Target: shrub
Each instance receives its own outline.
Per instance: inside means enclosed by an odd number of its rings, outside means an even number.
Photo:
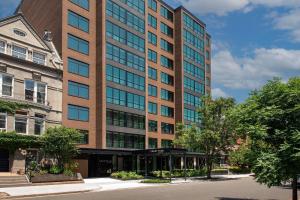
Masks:
[[[186,172],[186,176],[189,177],[204,176],[206,174],[206,170],[204,169],[197,170],[193,169],[187,169]],[[152,174],[154,177],[161,178],[169,178],[170,176],[170,172],[168,171],[153,171]],[[173,170],[171,176],[174,177],[184,177],[185,175],[185,174],[184,170]]]
[[[55,165],[51,167],[49,171],[50,174],[60,174],[63,170],[63,169],[56,165]]]
[[[63,172],[64,175],[69,176],[74,176],[74,172],[70,169],[65,169]]]
[[[114,178],[124,180],[134,180],[141,179],[144,177],[140,175],[135,172],[129,172],[121,171],[119,172],[115,172],[111,174],[111,177]]]
[[[236,166],[232,166],[230,167],[229,168],[230,172],[231,172],[235,174],[246,174],[251,172],[252,171],[248,168],[243,168]]]
[[[142,180],[141,183],[170,183],[170,180],[168,179],[149,179],[145,180]]]

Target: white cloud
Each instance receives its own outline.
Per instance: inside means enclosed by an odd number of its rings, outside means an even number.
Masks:
[[[274,21],[274,27],[277,29],[281,30],[285,30],[290,31],[290,35],[292,39],[296,42],[300,42],[300,8],[299,8],[289,11],[289,12],[282,15],[278,15],[274,18],[273,23]]]
[[[230,51],[226,50],[221,50],[213,57],[212,62],[213,62],[212,67],[213,79],[216,84],[220,84],[227,88],[234,89],[253,89],[258,88],[262,85],[268,80],[276,76],[281,77],[285,79],[289,76],[293,75],[294,76],[300,75],[300,50],[274,49],[269,49],[262,48],[256,49],[253,53],[253,57],[247,57],[237,58],[233,57]]]
[[[238,11],[249,12],[254,9],[255,6],[276,7],[286,7],[291,8],[300,6],[300,1],[298,0],[176,0],[194,13],[202,15],[211,13],[219,15],[225,15],[229,13],[234,11]]]
[[[221,97],[225,97],[225,98],[229,96],[229,95],[220,88],[215,88],[213,89],[212,90],[212,95],[213,99],[215,99]]]

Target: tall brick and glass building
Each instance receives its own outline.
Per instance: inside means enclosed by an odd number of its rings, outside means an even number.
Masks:
[[[84,176],[99,176],[115,170],[134,168],[146,168],[142,159],[152,163],[153,170],[158,165],[166,164],[165,160],[152,157],[148,160],[142,156],[132,156],[131,152],[135,150],[168,148],[172,146],[172,141],[175,137],[175,124],[179,122],[200,124],[200,120],[197,116],[196,109],[201,105],[200,96],[210,93],[210,36],[206,31],[205,24],[183,7],[174,9],[162,1],[156,0],[23,0],[18,8],[32,24],[41,35],[47,30],[52,32],[54,42],[64,62],[63,91],[63,125],[81,130],[87,134],[86,144],[80,146],[83,150],[80,165],[89,169]],[[102,168],[97,171],[93,168]]]

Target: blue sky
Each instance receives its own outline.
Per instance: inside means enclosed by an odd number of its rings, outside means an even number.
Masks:
[[[300,0],[165,0],[174,7],[179,5],[183,5],[191,11],[207,24],[207,28],[212,37],[213,44],[212,63],[212,84],[214,97],[225,96],[231,96],[235,98],[240,102],[247,98],[249,92],[262,86],[265,82],[273,77],[281,77],[285,82],[289,77],[296,76],[300,76]],[[0,16],[1,18],[13,13],[20,0],[6,0],[0,2]]]

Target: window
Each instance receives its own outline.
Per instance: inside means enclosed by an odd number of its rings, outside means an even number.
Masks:
[[[161,147],[164,148],[172,148],[172,140],[168,140],[162,139],[161,142]]]
[[[145,78],[141,76],[135,74],[110,65],[107,65],[106,68],[106,80],[114,82],[119,84],[122,85],[137,89],[143,91],[145,90]]]
[[[72,58],[68,58],[68,72],[82,76],[87,77],[89,77],[89,64],[76,60]]]
[[[46,103],[46,91],[47,85],[44,83],[39,82],[31,80],[25,80],[25,100],[32,101],[37,103],[44,104]]]
[[[209,61],[210,57],[210,52],[208,51],[206,51],[206,59],[208,59]]]
[[[106,102],[109,103],[127,107],[141,110],[145,110],[145,98],[146,97],[135,94],[127,92],[117,89],[109,87],[107,87],[106,90]]]
[[[211,69],[210,64],[206,64],[206,73],[210,73]]]
[[[130,47],[140,51],[143,52],[145,52],[145,40],[142,38],[120,27],[108,21],[106,23],[106,33],[107,37],[109,37],[123,44],[125,44]]]
[[[201,35],[203,38],[204,34],[204,27],[203,27],[194,20],[189,16],[185,13],[183,13],[183,17],[184,25],[188,28],[195,32],[197,34]]]
[[[89,99],[89,86],[87,85],[82,84],[71,81],[68,81],[68,95],[72,96],[81,97],[79,98]]]
[[[85,32],[89,32],[89,20],[86,18],[81,16],[74,12],[70,11],[68,11],[68,24],[72,26]]]
[[[79,139],[78,144],[89,144],[89,131],[87,130],[77,130],[80,132],[81,136],[80,141]]]
[[[72,0],[70,1],[77,5],[87,10],[89,10],[89,0]]]
[[[160,26],[161,32],[170,37],[173,38],[173,29],[167,25],[165,23],[161,22],[161,28]]]
[[[89,121],[89,108],[73,105],[70,105],[69,103],[68,108],[68,119],[70,120],[85,121],[85,122]]]
[[[3,96],[12,96],[13,86],[13,76],[5,74],[0,74],[0,95]]]
[[[35,114],[35,119],[34,130],[34,134],[36,135],[40,135],[44,132],[45,124],[44,126],[45,122],[45,116],[40,114]]]
[[[199,38],[195,35],[189,31],[185,29],[183,31],[183,36],[185,41],[198,49],[202,52],[204,52],[204,40]]]
[[[169,85],[173,85],[174,84],[174,80],[173,76],[167,74],[163,72],[161,72],[161,82]]]
[[[156,149],[157,147],[157,139],[155,138],[149,138],[148,141],[148,148],[151,149]]]
[[[138,11],[143,14],[145,13],[145,4],[144,0],[119,0],[122,2],[125,4],[126,4],[130,7]]]
[[[157,63],[157,53],[155,51],[148,49],[148,60],[153,62],[156,63]]]
[[[204,69],[201,68],[189,62],[185,61],[184,62],[184,72],[189,74],[204,81],[204,75],[205,77]]]
[[[157,87],[149,84],[148,87],[148,95],[151,96],[157,97]]]
[[[106,50],[106,58],[119,63],[128,67],[144,72],[145,70],[145,60],[144,58],[134,54],[109,43],[107,43]]]
[[[0,41],[0,53],[5,53],[6,45],[7,44],[3,41]]]
[[[183,49],[184,53],[184,56],[190,59],[196,63],[201,65],[204,66],[204,56],[202,55],[198,52],[191,48],[186,45],[185,44]]]
[[[199,115],[197,111],[185,108],[184,109],[184,119],[189,121],[199,123],[200,121]]]
[[[207,35],[206,37],[206,46],[209,47],[210,45],[210,39]]]
[[[163,89],[161,89],[161,99],[173,102],[174,98],[174,93],[170,91]]]
[[[149,66],[148,69],[148,77],[154,80],[157,80],[157,70]]]
[[[206,77],[206,84],[209,88],[211,84],[210,78],[208,77]]]
[[[172,124],[170,124],[162,122],[161,125],[161,132],[165,134],[174,134],[174,125]]]
[[[143,135],[136,135],[132,134],[115,132],[107,131],[106,135],[107,147],[111,148],[134,149],[144,149],[145,147],[145,136]]]
[[[150,32],[148,32],[148,41],[149,43],[154,45],[157,46],[157,36],[154,34]]]
[[[161,64],[161,66],[171,69],[173,69],[174,62],[172,62],[174,61],[162,55],[161,56],[161,60],[160,58]]]
[[[47,55],[43,54],[37,52],[33,52],[33,62],[38,64],[45,65],[46,65],[46,56]]]
[[[145,116],[135,114],[119,111],[107,109],[106,112],[106,124],[109,125],[123,127],[138,129],[145,130]]]
[[[149,25],[155,29],[157,29],[157,18],[149,14],[148,15],[148,25]]]
[[[121,22],[131,28],[135,29],[135,30],[140,32],[143,33],[145,32],[145,20],[137,16],[125,9],[121,7],[117,4],[112,2],[111,0],[107,0],[106,7],[106,14]]]
[[[148,131],[151,132],[157,132],[157,121],[151,120],[149,120],[148,123]]]
[[[156,0],[148,0],[148,7],[152,9],[153,11],[157,11],[157,4]]]
[[[153,114],[157,114],[157,104],[152,102],[148,102],[148,113]]]
[[[195,96],[189,93],[185,92],[184,93],[184,103],[188,105],[194,106],[195,107],[199,107],[197,108],[201,107],[202,103],[201,102],[201,98],[197,96]]]
[[[7,130],[6,127],[7,114],[5,113],[0,113],[0,131],[6,131]]]
[[[26,114],[18,114],[16,115],[15,116],[15,129],[16,133],[27,134],[27,125],[28,121],[27,116]]]
[[[161,109],[161,115],[167,117],[173,117],[174,115],[174,109],[166,106],[164,106],[162,104]]]
[[[168,20],[172,22],[173,22],[173,13],[163,6],[161,6],[160,12],[161,16],[162,16]]]
[[[184,77],[184,88],[187,89],[191,90],[198,93],[204,94],[205,90],[204,92],[204,84],[200,83],[199,82],[189,78],[185,76]]]
[[[68,34],[68,48],[69,48],[75,51],[88,55],[89,53],[89,42],[79,38],[72,35]]]
[[[161,39],[161,43],[160,46],[161,44],[161,49],[162,49],[172,54],[173,54],[173,44],[170,43],[163,39]]]
[[[27,50],[28,49],[17,46],[13,45],[12,48],[12,56],[20,59],[26,60],[27,58]]]

